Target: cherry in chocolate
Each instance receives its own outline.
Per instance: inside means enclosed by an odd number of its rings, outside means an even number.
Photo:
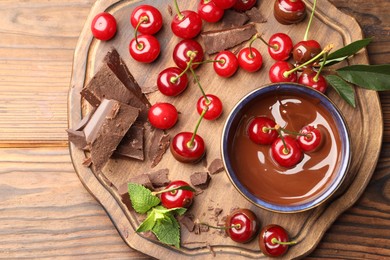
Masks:
[[[303,158],[303,153],[296,139],[289,136],[280,136],[272,143],[271,150],[271,154],[273,159],[281,166],[289,168],[296,166]]]
[[[289,25],[289,24],[293,24],[301,22],[306,16],[306,7],[305,3],[301,0],[276,0],[274,4],[274,16],[279,23]]]
[[[276,124],[275,121],[267,117],[263,116],[258,116],[251,120],[251,121],[248,127],[248,135],[251,141],[252,141],[257,144],[265,145],[269,145],[273,143],[276,139],[278,137],[278,133],[274,128]]]
[[[320,148],[320,147],[324,140],[323,139],[323,135],[319,129],[311,125],[307,125],[309,126],[304,126],[300,131],[300,135],[297,136],[297,140],[300,147],[304,152],[311,152],[315,151]]]

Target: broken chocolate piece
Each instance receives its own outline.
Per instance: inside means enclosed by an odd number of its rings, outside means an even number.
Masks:
[[[148,174],[143,174],[130,178],[129,181],[126,183],[134,183],[139,184],[151,190],[154,190],[155,188],[150,179]]]
[[[144,159],[144,127],[140,125],[133,125],[126,134],[120,143],[115,152],[115,155],[122,156],[127,158],[131,158],[136,159],[143,161]]]
[[[122,201],[130,211],[132,210],[132,206],[129,193],[128,192],[128,182],[124,183],[118,187],[118,193],[120,196]]]
[[[85,140],[85,135],[83,131],[78,131],[70,129],[67,129],[66,131],[68,135],[68,140],[73,143],[76,147],[80,149],[84,149],[87,145],[86,138]]]
[[[216,174],[224,170],[224,166],[222,160],[218,158],[213,160],[208,168],[209,173],[212,175]]]
[[[82,163],[82,165],[87,166],[85,167],[90,167],[92,163],[92,161],[90,157],[87,157],[86,159],[85,157]]]
[[[195,228],[195,224],[192,217],[187,215],[182,215],[184,216],[179,216],[178,219],[180,224],[181,224],[188,229],[189,232],[193,232]]]
[[[104,99],[99,106],[85,127],[84,132],[87,144],[90,146],[90,150],[92,162],[92,166],[95,171],[100,171],[107,162],[115,150],[126,133],[137,118],[139,113],[139,109],[113,100]]]
[[[232,9],[228,9],[226,10],[225,11],[223,17],[221,21],[221,28],[226,29],[228,28],[232,28],[242,26],[249,20],[249,17],[245,14],[247,13],[238,12]]]
[[[230,29],[218,30],[208,31],[201,33],[201,34],[205,48],[206,53],[211,54],[219,52],[224,50],[229,49],[241,43],[250,39],[253,35],[257,33],[256,26],[252,23],[239,27],[237,27]]]
[[[208,172],[194,172],[190,177],[191,184],[196,187],[203,189],[206,189],[208,186],[211,178]]]
[[[147,173],[149,176],[150,180],[154,187],[163,187],[167,186],[170,182],[169,178],[168,180],[169,169],[161,169],[154,172]]]
[[[255,7],[254,7],[244,13],[249,17],[250,22],[259,23],[263,23],[267,22],[267,21],[261,13],[259,9]]]
[[[83,130],[86,125],[90,119],[95,110],[93,110],[90,112],[82,118],[80,122],[78,123],[74,129],[74,130],[79,131]]]
[[[155,167],[161,160],[166,151],[169,147],[170,142],[170,138],[169,134],[165,134],[163,130],[157,129],[153,128],[155,129],[151,129],[150,135],[150,139],[148,155],[149,159],[152,161],[151,168]]]

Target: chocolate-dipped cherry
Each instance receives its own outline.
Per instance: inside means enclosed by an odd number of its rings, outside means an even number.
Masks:
[[[129,45],[129,51],[131,56],[137,61],[145,63],[150,63],[154,61],[159,56],[160,52],[160,45],[158,41],[154,36],[145,34],[146,35],[142,35],[138,36],[136,32],[135,38],[131,40],[130,44]]]
[[[273,120],[267,117],[263,116],[259,116],[254,118],[250,122],[248,128],[248,135],[251,141],[252,141],[257,144],[266,145],[271,144],[275,141],[278,136],[278,132],[275,130],[276,122]]]
[[[189,61],[190,61],[192,54],[194,57],[193,56],[193,61],[192,68],[194,69],[198,67],[200,62],[202,61],[204,56],[204,52],[202,47],[197,41],[190,39],[185,39],[181,41],[174,47],[174,48],[172,56],[175,63],[178,67],[184,70],[187,66]]]
[[[238,61],[236,56],[230,51],[225,50],[227,51],[222,51],[217,54],[214,59],[216,62],[213,63],[213,67],[215,71],[219,76],[227,78],[231,77],[237,71],[238,67]]]
[[[306,16],[306,7],[305,3],[301,0],[275,0],[274,7],[274,16],[279,23],[288,25],[301,22]]]
[[[183,92],[187,87],[188,85],[188,77],[186,73],[182,69],[175,67],[169,67],[160,72],[157,78],[157,86],[160,92],[165,95],[168,96],[176,96]]]
[[[148,114],[148,119],[152,126],[163,130],[171,128],[175,125],[178,119],[178,113],[176,108],[172,104],[164,102],[160,102],[162,103],[157,103],[155,104],[149,109]]]
[[[199,15],[204,21],[212,23],[218,22],[223,17],[224,13],[224,9],[221,8],[216,5],[213,0],[200,0],[199,4],[198,5],[198,13]]]
[[[274,83],[279,82],[296,82],[298,77],[297,78],[297,73],[298,72],[294,71],[294,67],[291,63],[284,61],[277,61],[277,62],[273,64],[270,68],[269,73],[269,77],[270,81]]]
[[[165,187],[163,191],[157,193],[161,193],[160,197],[161,201],[161,203],[164,207],[169,209],[182,207],[183,208],[189,208],[192,204],[194,196],[194,192],[192,190],[186,189],[179,189],[182,187],[190,187],[190,186],[187,182],[180,180],[175,180],[177,181],[172,181],[169,185]]]
[[[324,76],[323,76],[319,73],[315,71],[311,68],[305,68],[301,74],[298,79],[298,83],[311,87],[323,93],[325,93],[328,85],[326,80]]]
[[[237,11],[242,12],[246,11],[250,9],[256,4],[257,0],[237,0],[235,4],[233,5],[233,9]]]
[[[117,29],[117,24],[116,20],[113,15],[109,14],[111,13],[102,12],[102,13],[97,14],[94,18],[91,24],[91,30],[94,37],[100,40],[105,41],[109,40],[115,36]]]
[[[189,39],[196,37],[200,32],[202,28],[202,20],[198,13],[195,12],[191,10],[180,11],[179,6],[178,8],[177,0],[174,0],[174,2],[177,14],[174,17],[171,23],[171,28],[173,33],[180,38]]]
[[[163,24],[162,17],[162,16],[159,10],[154,7],[150,5],[140,5],[135,8],[132,13],[130,17],[130,21],[133,27],[136,28],[139,23],[141,24],[138,26],[138,31],[143,34],[152,34],[150,35],[157,33],[161,28]]]
[[[261,53],[255,48],[251,46],[255,40],[258,39],[258,35],[256,33],[249,42],[249,46],[242,49],[240,51],[237,58],[238,59],[238,63],[241,68],[249,72],[253,72],[257,71],[262,67],[263,61]]]
[[[304,152],[311,152],[315,151],[320,147],[323,142],[322,134],[320,130],[311,125],[307,125],[309,126],[305,126],[300,130],[300,134],[297,136],[297,140],[300,147]]]
[[[234,241],[240,243],[246,243],[252,240],[256,236],[260,226],[259,222],[254,212],[248,209],[243,208],[239,208],[230,213],[227,217],[225,223],[225,227],[227,235]]]
[[[213,2],[214,2],[216,6],[220,7],[222,9],[228,9],[234,6],[234,4],[238,1],[236,0],[213,0]]]
[[[206,153],[206,149],[205,144],[203,138],[198,135],[197,134],[198,129],[201,122],[203,118],[207,111],[208,107],[206,107],[203,111],[196,125],[195,129],[193,133],[189,132],[181,132],[175,135],[170,144],[170,150],[175,159],[181,162],[186,163],[195,163],[200,161]]]
[[[262,228],[260,232],[259,239],[259,246],[264,255],[272,257],[276,257],[284,255],[287,251],[289,246],[297,243],[293,241],[289,241],[289,237],[285,229],[278,225],[271,224]]]
[[[303,153],[296,139],[289,136],[282,136],[280,133],[279,136],[272,144],[271,149],[271,154],[273,159],[281,166],[288,168],[294,167],[296,165],[303,159]]]
[[[218,118],[219,118],[222,113],[223,109],[223,106],[221,101],[217,96],[210,94],[208,94],[198,99],[197,106],[197,110],[200,115],[206,107],[208,108],[206,114],[205,112],[204,118],[208,120],[214,120]]]

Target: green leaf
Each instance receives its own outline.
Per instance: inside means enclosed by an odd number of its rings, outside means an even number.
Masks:
[[[180,226],[178,222],[175,218],[172,213],[167,213],[165,218],[169,218],[170,221],[162,220],[161,219],[157,221],[152,229],[152,231],[160,241],[164,243],[169,245],[173,245],[178,248],[180,248]]]
[[[354,107],[356,106],[355,101],[355,95],[353,87],[341,78],[336,75],[327,75],[325,77],[327,81],[343,99],[349,104]]]
[[[349,82],[364,88],[377,91],[381,91],[390,90],[390,64],[383,65],[353,65],[344,67],[337,70],[337,74],[345,80]]]
[[[175,208],[172,208],[168,209],[160,205],[152,209],[160,213],[165,214],[170,212],[180,214],[178,215],[183,215],[186,211],[188,209],[179,207]]]
[[[366,38],[364,39],[355,41],[333,52],[328,55],[326,63],[327,66],[337,63],[345,59],[350,56],[355,54],[360,50],[368,45],[372,40],[372,38]]]
[[[148,215],[147,217],[140,225],[137,229],[136,232],[145,232],[151,230],[154,226],[156,222],[155,219],[155,212],[152,210]]]
[[[152,195],[152,192],[148,189],[141,185],[133,183],[129,183],[128,185],[128,189],[132,205],[135,211],[142,214],[147,212],[148,211],[153,207],[159,204],[160,203],[160,199],[156,196]]]

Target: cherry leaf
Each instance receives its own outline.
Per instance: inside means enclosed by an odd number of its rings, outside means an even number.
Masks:
[[[325,65],[328,66],[335,64],[355,54],[360,50],[368,45],[372,40],[372,38],[366,38],[364,39],[355,41],[333,52],[328,55]]]
[[[390,64],[383,65],[353,65],[344,67],[336,70],[338,75],[345,80],[358,86],[363,88],[377,91],[381,91],[390,90]]]
[[[343,99],[349,104],[354,107],[356,107],[355,100],[355,95],[353,87],[347,82],[343,80],[343,79],[336,75],[327,75],[325,77],[327,81]]]

